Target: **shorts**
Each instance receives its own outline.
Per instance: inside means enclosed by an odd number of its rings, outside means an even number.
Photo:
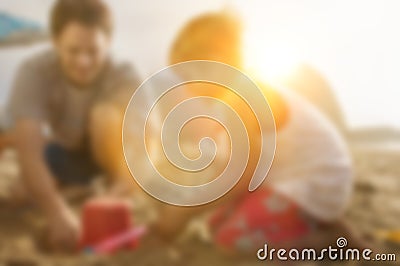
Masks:
[[[52,173],[56,179],[61,185],[86,184],[90,183],[96,175],[101,173],[100,167],[96,164],[88,148],[77,150],[68,150],[60,145],[52,143],[46,147],[45,152],[45,159]]]
[[[258,249],[266,243],[271,244],[277,244],[301,239],[310,233],[316,226],[317,222],[309,216],[299,207],[289,199],[270,189],[265,188],[261,188],[256,191],[248,194],[243,198],[237,202],[230,205],[226,205],[221,208],[216,210],[209,221],[210,228],[213,233],[213,239],[215,244],[226,250],[237,251],[250,252]]]

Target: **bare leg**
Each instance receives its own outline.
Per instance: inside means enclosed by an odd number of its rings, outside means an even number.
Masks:
[[[89,130],[91,149],[94,157],[97,162],[106,172],[111,179],[111,183],[117,184],[113,187],[118,190],[122,187],[131,191],[136,184],[131,177],[123,155],[122,142],[122,126],[124,110],[116,105],[103,103],[105,104],[99,104],[93,108],[90,115]]]

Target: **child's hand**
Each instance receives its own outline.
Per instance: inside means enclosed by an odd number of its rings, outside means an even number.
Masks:
[[[158,221],[154,225],[153,231],[154,229],[159,235],[165,239],[175,238],[183,231],[187,223],[191,218],[193,213],[193,209],[190,209],[186,207],[180,207],[169,205],[164,205],[160,210],[159,217]]]
[[[72,212],[72,211],[67,208],[66,209],[54,214],[50,215],[48,220],[49,232],[48,239],[51,250],[66,252],[71,252],[77,249],[80,233],[80,225],[78,220],[76,216]]]

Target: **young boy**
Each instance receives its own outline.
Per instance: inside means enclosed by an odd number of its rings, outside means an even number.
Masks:
[[[74,183],[87,183],[88,179],[103,170],[117,183],[123,178],[129,178],[123,157],[121,143],[121,130],[124,110],[128,101],[139,82],[135,73],[127,64],[117,64],[110,58],[109,51],[112,32],[112,19],[109,8],[100,0],[57,0],[51,12],[50,26],[53,48],[34,56],[23,63],[16,77],[9,104],[12,123],[12,129],[4,137],[16,148],[22,172],[24,189],[36,202],[46,215],[49,225],[49,236],[54,248],[75,248],[79,234],[79,227],[76,219],[57,188],[57,184]],[[48,130],[44,130],[44,124]]]
[[[181,208],[166,206],[157,228],[166,235],[172,235],[178,232],[184,223],[190,218],[192,213],[197,213],[213,206],[219,206],[210,222],[211,229],[216,244],[226,250],[255,251],[266,243],[272,244],[297,243],[307,238],[311,239],[309,245],[316,246],[326,235],[318,235],[317,231],[325,224],[343,234],[347,234],[338,221],[349,198],[352,186],[351,160],[345,145],[334,127],[319,112],[300,97],[289,92],[278,91],[269,86],[261,84],[262,88],[274,115],[277,131],[277,147],[274,161],[271,170],[262,187],[250,194],[246,189],[257,162],[258,143],[256,120],[249,119],[250,150],[251,152],[248,166],[238,185],[223,198],[213,203],[200,207]],[[173,45],[170,56],[171,64],[192,60],[212,60],[229,64],[239,69],[243,69],[240,22],[229,14],[213,13],[201,16],[190,21],[179,34]],[[228,94],[223,94],[218,97],[229,104],[243,117],[250,117],[250,110],[244,105],[239,103]],[[212,90],[214,85],[201,84],[206,92]],[[314,239],[315,234],[319,239]]]

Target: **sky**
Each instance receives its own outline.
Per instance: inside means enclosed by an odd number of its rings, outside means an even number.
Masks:
[[[192,17],[203,12],[227,8],[235,10],[243,19],[246,33],[246,44],[245,52],[248,65],[252,66],[262,75],[269,78],[287,71],[296,64],[303,62],[311,65],[326,77],[338,98],[350,127],[381,126],[391,126],[400,128],[400,108],[398,103],[400,98],[400,33],[400,15],[400,0],[325,0],[206,0],[200,1],[190,0],[138,0],[134,1],[118,0],[107,0],[114,12],[116,20],[116,31],[113,50],[119,58],[132,62],[143,76],[147,76],[165,66],[169,47],[177,31]],[[0,49],[0,104],[4,102],[16,67],[21,60],[41,47]],[[0,0],[0,10],[5,11],[37,21],[43,25],[47,23],[47,16],[52,0]]]

